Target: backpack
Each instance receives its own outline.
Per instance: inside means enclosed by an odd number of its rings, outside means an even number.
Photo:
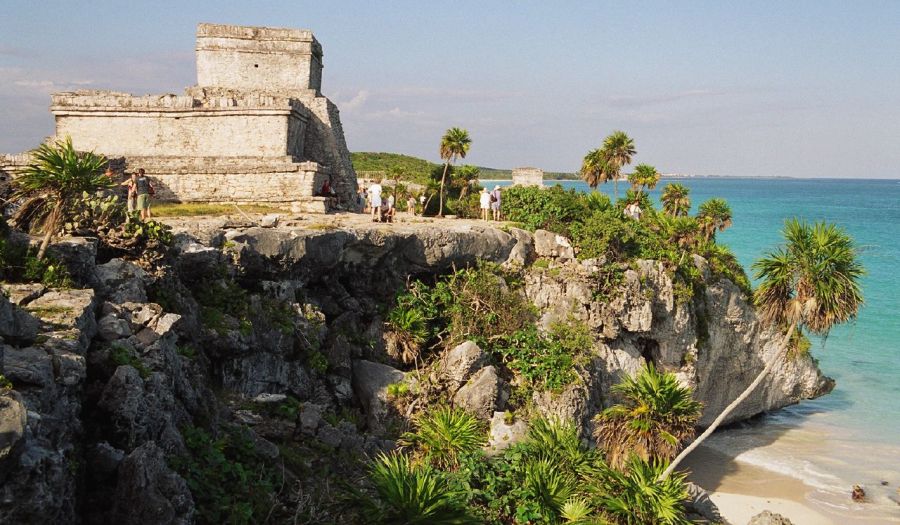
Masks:
[[[497,202],[497,199],[494,193],[492,192],[490,195],[490,203],[494,203]]]
[[[154,186],[151,181],[150,183],[148,180],[148,193],[151,197],[152,196],[156,194],[156,191]]]

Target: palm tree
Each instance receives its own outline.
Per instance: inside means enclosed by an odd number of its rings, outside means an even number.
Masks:
[[[460,201],[464,201],[469,189],[473,183],[477,182],[480,174],[480,171],[478,167],[470,165],[465,165],[456,170],[455,173],[456,177],[462,185],[459,198]]]
[[[859,281],[865,270],[856,258],[858,253],[852,238],[843,230],[835,225],[822,222],[811,225],[796,218],[787,222],[783,231],[787,245],[776,249],[754,264],[755,276],[761,282],[754,295],[762,321],[780,329],[787,328],[780,346],[756,378],[712,423],[696,440],[676,457],[661,477],[667,477],[681,461],[715,430],[736,407],[740,405],[770,372],[788,354],[795,330],[805,328],[811,333],[826,336],[834,325],[854,320],[864,302]]]
[[[731,209],[726,200],[719,198],[713,198],[703,203],[699,206],[697,218],[704,235],[704,239],[708,241],[715,238],[715,231],[723,231],[732,225],[732,214]]]
[[[636,189],[640,193],[642,193],[645,186],[648,190],[654,189],[660,178],[660,174],[655,167],[647,164],[640,164],[635,167],[635,171],[628,176],[628,180],[632,185],[632,189]]]
[[[89,152],[78,152],[74,149],[70,136],[63,140],[58,140],[53,144],[43,144],[31,152],[32,161],[15,180],[17,190],[14,195],[15,199],[27,199],[20,209],[38,222],[44,234],[44,238],[38,251],[37,258],[42,259],[54,235],[61,229],[74,202],[86,193],[90,194],[111,185],[112,181],[102,174],[107,162],[105,157]],[[23,218],[23,214],[17,214],[17,221]]]
[[[618,199],[617,183],[619,178],[621,169],[626,165],[630,163],[636,152],[633,140],[623,131],[615,131],[606,138],[603,143],[602,150],[605,157],[608,161],[609,172],[607,177],[613,179],[614,183],[615,198]]]
[[[595,417],[596,428],[594,434],[599,446],[604,449],[611,466],[621,469],[633,453],[645,461],[653,459],[670,459],[676,455],[682,443],[694,435],[694,427],[701,414],[702,404],[693,400],[691,390],[680,385],[674,374],[658,372],[652,364],[648,364],[634,377],[627,377],[612,389],[624,397],[624,402],[610,407]]]
[[[614,469],[598,469],[586,485],[589,491],[596,492],[595,500],[616,523],[629,524],[689,525],[691,521],[686,518],[683,502],[688,496],[685,481],[685,475],[680,473],[666,478],[661,478],[660,473],[664,469],[665,463],[658,460],[647,462],[633,455],[622,471]]]
[[[453,127],[446,131],[441,140],[439,151],[441,159],[445,160],[445,164],[441,180],[439,204],[439,216],[443,216],[444,193],[444,189],[447,173],[450,166],[457,158],[465,158],[472,142],[467,131],[461,128]]]
[[[664,212],[674,217],[681,216],[686,216],[690,208],[691,204],[689,197],[690,190],[684,185],[677,183],[669,183],[664,188],[661,197]]]
[[[579,175],[592,189],[596,189],[598,185],[609,181],[609,167],[608,162],[602,150],[598,148],[590,151],[586,154],[583,160]]]

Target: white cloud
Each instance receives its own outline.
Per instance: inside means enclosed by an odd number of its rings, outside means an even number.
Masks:
[[[339,103],[340,110],[349,111],[353,111],[360,108],[369,98],[370,94],[368,90],[360,90],[354,97],[347,101]]]

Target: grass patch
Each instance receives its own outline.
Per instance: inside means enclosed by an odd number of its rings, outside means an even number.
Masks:
[[[121,345],[114,345],[110,347],[110,352],[109,356],[111,361],[118,366],[122,366],[126,365],[131,366],[137,370],[141,378],[145,379],[149,377],[150,371],[139,359],[132,354],[131,350]]]
[[[228,204],[192,203],[167,203],[154,203],[152,210],[154,215],[158,217],[189,217],[209,215],[214,216],[240,214],[234,205]],[[256,213],[260,214],[279,213],[289,213],[282,209],[270,206],[260,205],[239,205],[240,209],[246,213]]]

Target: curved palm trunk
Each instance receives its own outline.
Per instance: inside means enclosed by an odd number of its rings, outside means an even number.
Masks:
[[[708,437],[712,434],[731,412],[745,400],[771,371],[776,363],[784,357],[793,333],[796,328],[796,323],[792,323],[780,348],[750,385],[731,403],[723,410],[704,432],[679,454],[673,460],[661,475],[659,481],[665,480],[685,458],[703,442]]]
[[[54,208],[47,220],[45,224],[46,231],[43,239],[37,254],[37,259],[42,261],[53,237],[55,233],[59,228],[58,224],[62,214],[62,202],[59,202]]]
[[[446,177],[450,164],[449,159],[445,164],[441,180],[439,200],[439,212],[438,216],[443,217],[444,190]]]

